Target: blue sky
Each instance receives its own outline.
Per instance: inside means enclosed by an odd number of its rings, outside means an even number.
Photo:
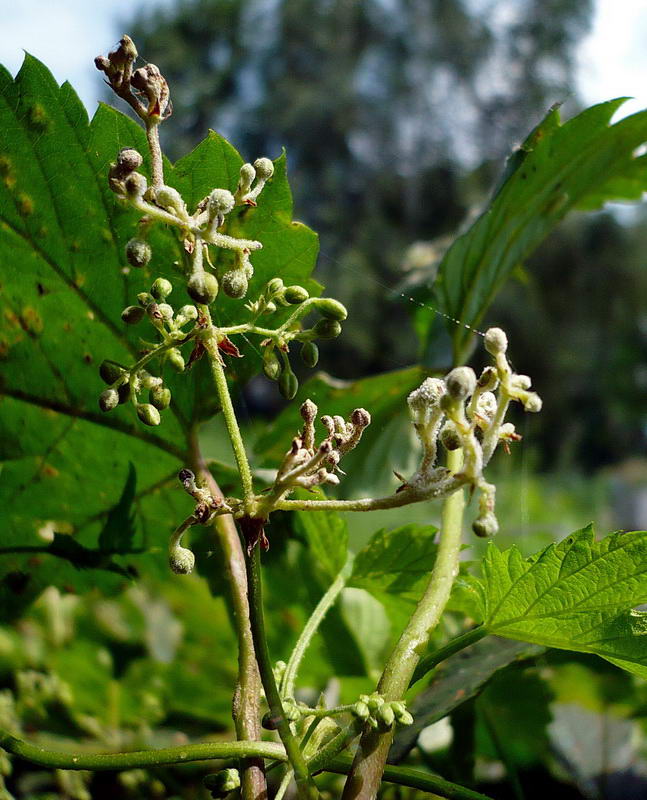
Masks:
[[[133,0],[63,0],[56,2],[49,0],[0,0],[0,18],[3,22],[0,37],[0,61],[14,73],[19,69],[25,49],[46,63],[59,81],[70,80],[89,109],[93,110],[100,92],[100,83],[91,63],[95,55],[106,52],[121,34],[120,23],[129,18],[133,7]],[[591,103],[623,95],[631,95],[637,99],[625,107],[627,112],[647,107],[647,2],[643,0],[597,0],[593,29],[583,42],[578,55],[578,89],[585,100]],[[173,0],[137,0],[137,7],[142,8],[169,5]]]

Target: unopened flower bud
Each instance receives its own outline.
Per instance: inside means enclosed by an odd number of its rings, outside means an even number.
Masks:
[[[476,413],[487,421],[489,422],[493,417],[497,409],[497,400],[495,396],[492,392],[483,392],[478,398],[476,408]]]
[[[182,216],[185,211],[185,205],[179,192],[172,187],[165,185],[154,188],[154,199],[157,205],[175,212]]]
[[[257,177],[262,180],[267,180],[273,176],[274,172],[274,166],[271,160],[262,156],[261,158],[256,159],[253,166]]]
[[[218,293],[218,282],[215,276],[210,273],[204,272],[199,272],[193,274],[189,279],[187,285],[187,291],[192,300],[200,304],[209,305],[214,301]]]
[[[141,166],[143,161],[142,157],[138,151],[132,148],[123,148],[119,153],[117,157],[117,166],[124,172],[132,172],[136,170]]]
[[[195,563],[195,557],[192,551],[179,545],[177,545],[171,549],[169,556],[169,565],[172,571],[177,574],[190,574],[193,570]]]
[[[337,320],[329,319],[320,319],[313,328],[316,337],[323,339],[332,339],[337,337],[341,332],[341,325]]]
[[[538,413],[541,409],[543,404],[541,399],[539,395],[534,392],[530,392],[522,399],[522,403],[525,411],[533,413]]]
[[[161,421],[160,413],[154,405],[141,403],[136,406],[136,409],[139,420],[146,425],[153,427],[159,425]]]
[[[231,792],[239,788],[241,784],[240,777],[237,769],[231,768],[227,768],[216,773],[207,775],[203,779],[203,784],[211,793],[213,798],[224,798]]]
[[[441,430],[439,436],[441,443],[446,450],[451,451],[459,449],[461,446],[461,439],[455,426],[451,421],[446,421]]]
[[[281,278],[276,277],[271,280],[268,283],[265,290],[265,294],[269,297],[272,297],[283,290],[284,284]]]
[[[267,378],[271,380],[277,381],[281,374],[281,364],[278,357],[272,348],[266,348],[263,354],[263,371]]]
[[[475,534],[479,537],[486,538],[494,536],[499,530],[498,522],[493,512],[487,512],[476,519],[473,523],[472,527]]]
[[[185,368],[185,361],[180,350],[177,348],[172,348],[167,351],[167,359],[175,371],[179,373],[183,372]]]
[[[152,251],[150,245],[145,240],[134,238],[129,240],[125,248],[126,258],[129,264],[134,267],[139,268],[146,266],[150,262],[152,255]]]
[[[275,303],[271,301],[267,303],[263,312],[265,314],[270,314],[275,312],[277,307]]]
[[[128,195],[134,198],[141,197],[143,196],[147,189],[148,185],[146,177],[140,173],[135,171],[128,175],[124,182],[125,187]]]
[[[146,308],[150,305],[155,302],[155,301],[151,294],[147,292],[142,292],[137,294],[137,298],[138,302],[142,308]]]
[[[130,325],[139,323],[143,318],[145,314],[145,309],[140,306],[128,306],[122,311],[121,316],[122,321]]]
[[[300,355],[302,361],[306,366],[311,368],[315,367],[319,359],[319,349],[315,342],[306,342],[301,346]]]
[[[160,411],[165,410],[170,405],[171,399],[171,394],[170,390],[162,385],[158,385],[150,389],[149,394],[149,400],[152,405]]]
[[[173,288],[172,284],[167,279],[160,277],[155,280],[151,288],[150,293],[156,300],[161,301],[165,300],[168,295],[172,292]]]
[[[287,400],[292,400],[298,392],[298,380],[292,371],[287,369],[284,369],[279,378],[279,390],[282,396]]]
[[[102,392],[99,398],[99,406],[102,412],[108,412],[114,409],[119,403],[119,394],[117,390],[112,388],[108,388]]]
[[[232,270],[227,272],[222,276],[221,285],[223,290],[226,295],[234,299],[238,299],[242,298],[246,295],[248,288],[248,281],[242,270]]]
[[[498,384],[498,377],[495,367],[489,366],[484,369],[479,377],[477,384],[480,389],[487,391],[493,391]]]
[[[388,729],[392,727],[395,720],[395,714],[390,704],[384,703],[377,711],[377,718],[381,726]]]
[[[331,320],[342,321],[347,318],[347,311],[344,305],[338,301],[332,298],[316,298],[313,305],[320,314],[324,317]]]
[[[490,328],[485,332],[484,341],[485,348],[490,354],[495,355],[501,354],[507,352],[508,342],[507,337],[504,331],[499,328]]]
[[[249,191],[256,176],[256,172],[252,164],[246,163],[240,167],[240,174],[237,192],[242,195]]]
[[[99,368],[99,373],[101,378],[106,384],[111,385],[121,377],[126,372],[125,368],[118,364],[118,363],[111,360],[103,360]]]
[[[530,389],[532,382],[530,376],[522,374],[515,374],[511,376],[510,382],[512,386],[519,389],[526,390]]]
[[[353,410],[352,414],[350,419],[353,426],[360,428],[364,428],[371,424],[371,417],[370,413],[366,410],[362,408],[358,408]]]
[[[174,312],[172,306],[166,303],[159,303],[157,306],[157,310],[164,320],[168,322],[168,321],[172,320]]]
[[[407,398],[407,402],[410,410],[416,421],[422,422],[422,420],[417,418],[431,408],[437,405],[440,399],[445,393],[446,389],[444,381],[440,379],[431,377],[425,379],[419,388],[411,392]]]
[[[211,219],[217,215],[225,215],[231,212],[235,204],[234,197],[231,192],[225,189],[214,189],[209,196],[209,215]]]
[[[175,317],[176,324],[181,327],[188,322],[195,321],[198,317],[198,312],[194,305],[186,305],[181,307]]]
[[[300,304],[309,298],[309,293],[304,287],[297,285],[293,285],[286,288],[283,294],[284,299],[290,304]]]
[[[370,712],[367,704],[360,700],[352,706],[351,713],[356,717],[361,720],[366,720],[370,716]]]
[[[448,394],[455,400],[462,400],[472,395],[476,386],[476,377],[474,371],[469,367],[458,367],[450,371],[445,379]]]

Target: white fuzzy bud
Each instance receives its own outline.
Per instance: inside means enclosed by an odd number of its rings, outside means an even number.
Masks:
[[[525,411],[529,412],[534,413],[541,411],[542,405],[542,401],[538,394],[533,392],[529,392],[521,401],[523,405]]]
[[[508,342],[507,337],[504,331],[499,328],[491,328],[486,331],[484,339],[485,348],[490,354],[495,355],[501,354],[507,352]]]
[[[469,367],[464,366],[455,368],[446,376],[445,381],[448,394],[455,400],[462,400],[472,395],[476,387],[476,376],[473,370]]]
[[[172,571],[177,574],[190,574],[193,570],[195,563],[195,557],[192,551],[177,544],[169,553],[169,565]]]
[[[212,220],[216,214],[225,215],[230,213],[234,206],[235,202],[234,197],[231,192],[225,189],[214,189],[209,196],[209,215]]]
[[[441,396],[445,393],[446,389],[444,381],[437,378],[426,378],[420,387],[409,394],[407,401],[412,416],[416,419],[422,414],[433,407],[438,405]]]
[[[495,395],[491,392],[485,392],[479,396],[477,401],[476,412],[480,417],[482,417],[489,422],[493,417],[497,408],[497,401]]]
[[[256,176],[261,180],[265,181],[272,177],[274,173],[274,166],[271,160],[264,157],[256,159],[253,166],[256,172]]]

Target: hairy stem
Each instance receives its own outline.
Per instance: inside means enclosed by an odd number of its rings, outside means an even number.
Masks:
[[[284,712],[282,703],[275,680],[266,637],[262,601],[262,583],[260,565],[260,548],[257,543],[247,561],[247,577],[251,625],[258,664],[262,682],[272,718],[280,736],[295,776],[299,800],[318,800],[319,793],[308,769],[305,759]]]
[[[224,369],[218,350],[217,342],[214,336],[205,342],[210,362],[212,374],[215,382],[220,404],[242,483],[243,497],[246,505],[253,504],[254,498],[252,475],[240,430],[231,399]]]
[[[427,646],[430,635],[439,622],[449,597],[458,569],[464,501],[463,491],[459,490],[446,499],[443,507],[439,545],[436,560],[428,586],[408,624],[395,647],[386,665],[378,686],[378,691],[389,701],[401,699],[405,694],[421,654]],[[373,800],[377,795],[393,735],[393,731],[381,732],[367,726],[361,738],[351,771],[345,786],[342,800]],[[462,451],[457,450],[448,452],[448,468],[455,473],[459,471],[462,463]]]
[[[158,188],[164,184],[163,161],[159,138],[159,120],[153,121],[147,118],[145,121],[146,125],[146,133],[148,145],[151,157],[151,172],[152,186]]]
[[[420,660],[416,667],[410,682],[410,686],[422,678],[433,668],[451,656],[460,651],[479,641],[487,635],[487,630],[482,626],[478,626],[455,638],[442,647],[429,654]]]
[[[307,622],[289,658],[281,683],[281,698],[294,696],[294,684],[301,661],[313,637],[327,612],[334,603],[347,582],[352,570],[353,559],[349,559],[344,566],[337,577],[322,597]]]
[[[223,553],[233,609],[238,642],[238,677],[232,709],[237,739],[242,742],[260,740],[262,736],[259,702],[261,687],[250,624],[245,558],[233,518],[229,514],[215,517],[213,524]],[[247,758],[241,761],[241,800],[267,800],[267,789],[262,758]],[[196,431],[192,433],[190,444],[192,468],[214,497],[224,499],[221,490],[205,463],[200,450]]]

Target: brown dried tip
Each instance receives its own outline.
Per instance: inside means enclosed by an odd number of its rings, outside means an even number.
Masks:
[[[363,428],[368,426],[371,422],[371,417],[369,412],[362,408],[358,408],[353,411],[351,417],[351,421],[354,426]]]

